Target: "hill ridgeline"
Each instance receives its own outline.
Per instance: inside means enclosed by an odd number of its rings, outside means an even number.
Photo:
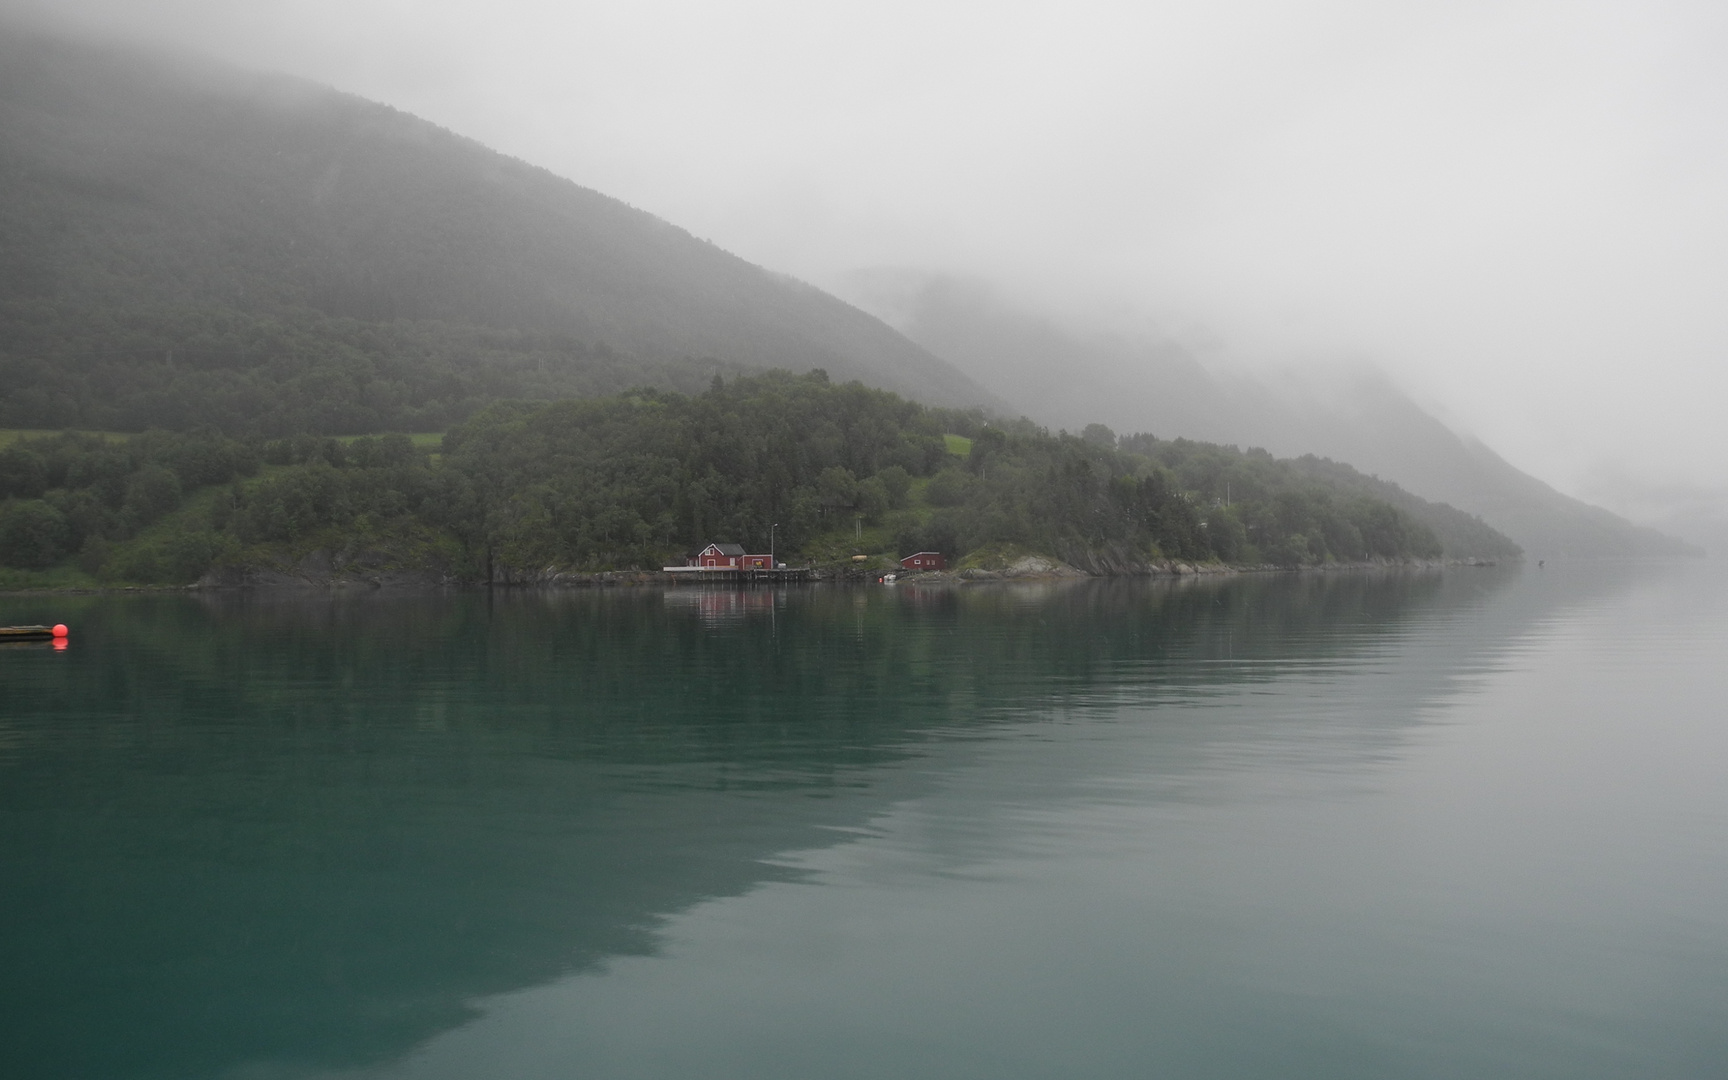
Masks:
[[[0,427],[123,430],[210,424],[232,433],[290,434],[442,429],[498,397],[545,398],[615,392],[644,382],[696,391],[716,372],[817,368],[948,406],[992,404],[990,394],[877,319],[812,287],[755,266],[642,211],[385,106],[287,77],[247,73],[212,63],[67,40],[0,26]]]

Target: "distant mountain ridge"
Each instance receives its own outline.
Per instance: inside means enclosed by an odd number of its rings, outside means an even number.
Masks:
[[[302,81],[133,49],[77,42],[0,24],[0,362],[8,361],[0,426],[95,426],[122,406],[103,397],[106,384],[127,384],[130,393],[208,398],[207,413],[278,390],[256,370],[284,353],[271,337],[295,336],[294,355],[326,352],[358,397],[414,397],[412,416],[431,418],[468,390],[418,386],[401,361],[437,356],[459,382],[459,358],[473,355],[510,376],[488,390],[535,396],[614,391],[645,380],[696,388],[718,370],[819,368],[943,405],[998,404],[984,389],[873,317],[809,285],[750,264],[656,217],[388,107]],[[396,417],[382,404],[366,415]]]
[[[1215,374],[1175,343],[1108,335],[1082,336],[1008,302],[985,284],[940,276],[884,271],[857,277],[856,297],[918,342],[1009,399],[1011,405],[1039,422],[1075,430],[1096,421],[1118,430],[1266,448],[1282,458],[1312,455],[1349,463],[1428,500],[1445,503],[1480,517],[1523,547],[1528,557],[1622,557],[1700,555],[1699,548],[1566,495],[1514,467],[1485,445],[1459,435],[1372,371],[1258,379]]]

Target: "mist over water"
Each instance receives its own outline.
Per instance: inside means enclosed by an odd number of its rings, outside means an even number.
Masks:
[[[71,649],[0,651],[0,883],[11,919],[1,937],[6,1072],[39,1076],[469,1075],[952,1076],[1144,1075],[1149,1066],[1198,1076],[1697,1076],[1725,1052],[1716,1018],[1728,996],[1728,805],[1713,774],[1728,649],[1728,582],[1706,565],[1248,577],[1212,582],[945,589],[645,590],[396,597],[115,597],[52,601],[78,629]],[[6,597],[0,622],[34,621],[47,600]]]

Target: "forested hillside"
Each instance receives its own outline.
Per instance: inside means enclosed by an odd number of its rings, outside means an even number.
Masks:
[[[1144,434],[1123,437],[1119,444],[1127,451],[1143,455],[1172,470],[1183,487],[1214,501],[1263,497],[1267,471],[1278,477],[1299,476],[1340,496],[1360,496],[1392,504],[1432,531],[1446,552],[1491,559],[1519,558],[1521,547],[1479,518],[1446,504],[1426,501],[1387,481],[1362,474],[1350,465],[1311,455],[1278,461],[1264,449],[1252,448],[1247,451],[1185,439],[1163,440]]]
[[[352,573],[432,572],[454,580],[524,581],[552,570],[655,568],[715,539],[767,550],[771,525],[783,559],[846,560],[854,552],[887,556],[934,548],[955,557],[1001,545],[1050,554],[1097,573],[1134,573],[1168,559],[1286,565],[1507,555],[1517,549],[1492,530],[1450,533],[1447,546],[1415,514],[1261,452],[1056,435],[1028,424],[992,425],[980,413],[930,408],[856,383],[836,385],[814,372],[721,380],[697,396],[646,388],[625,395],[550,403],[499,403],[450,431],[434,449],[402,435],[345,440],[311,435],[239,441],[210,430],[119,438],[69,434],[15,440],[0,451],[0,564],[60,581],[185,582],[215,569],[315,567]]]
[[[243,73],[206,62],[53,39],[0,24],[0,427],[135,430],[205,424],[233,434],[350,433],[441,428],[499,397],[543,398],[614,392],[646,383],[695,391],[716,371],[813,367],[950,405],[986,404],[989,394],[881,322],[813,288],[753,266],[646,213],[386,107],[289,78]]]
[[[1082,332],[996,294],[982,283],[882,271],[858,280],[858,295],[914,340],[992,386],[1011,406],[1043,424],[1076,428],[1097,421],[1125,431],[1154,431],[1162,436],[1266,447],[1279,456],[1313,455],[1345,462],[1420,496],[1479,516],[1536,557],[1665,557],[1701,554],[1690,545],[1563,494],[1520,470],[1475,439],[1460,436],[1385,378],[1356,368],[1256,374],[1212,370],[1186,345],[1148,333]]]

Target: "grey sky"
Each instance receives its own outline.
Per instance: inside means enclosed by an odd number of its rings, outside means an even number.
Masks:
[[[1386,0],[1240,0],[1069,4],[721,2],[557,3],[535,0],[57,0],[37,6],[88,25],[166,40],[243,63],[292,71],[411,111],[656,213],[753,260],[831,286],[857,267],[910,266],[985,276],[1080,319],[1155,317],[1168,327],[1207,326],[1244,363],[1372,358],[1443,416],[1559,486],[1633,510],[1633,487],[1728,488],[1728,152],[1728,5],[1657,0],[1527,0],[1391,3]]]

